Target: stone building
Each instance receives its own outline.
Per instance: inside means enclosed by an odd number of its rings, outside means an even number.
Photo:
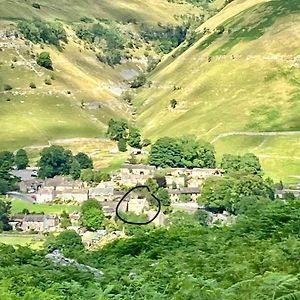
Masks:
[[[38,214],[37,215],[29,214],[27,215],[21,215],[13,216],[11,219],[11,225],[12,223],[14,229],[18,229],[23,231],[25,232],[32,231],[41,232],[39,233],[48,232],[52,232],[56,231],[60,229],[60,220],[58,216],[54,216]]]
[[[196,202],[198,197],[201,195],[200,191],[201,190],[197,187],[193,188],[189,188],[175,189],[170,189],[168,190],[170,197],[171,202],[180,202],[180,195],[190,195],[191,197],[191,201],[192,201]]]
[[[166,181],[166,185],[169,187],[173,188],[174,184],[176,187],[176,188],[180,188],[185,186],[185,177],[183,176],[178,176],[180,177],[174,176],[166,175],[168,176],[165,176]]]
[[[52,202],[56,199],[62,199],[60,200],[65,201],[72,200],[81,203],[85,201],[89,198],[89,192],[85,185],[82,181],[78,180],[73,180],[69,178],[61,176],[56,176],[53,178],[47,179],[42,183],[42,187],[38,189],[35,197],[37,203],[41,203]]]
[[[157,167],[153,166],[138,164],[125,164],[121,167],[120,172],[120,174],[123,175],[129,174],[140,175],[153,175],[156,170],[156,168]]]
[[[146,198],[133,198],[129,200],[128,203],[127,211],[130,212],[134,213],[138,215],[144,213],[144,211],[148,210],[149,208],[149,204]]]

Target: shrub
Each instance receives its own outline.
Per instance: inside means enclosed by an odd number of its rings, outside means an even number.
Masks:
[[[35,9],[40,9],[41,8],[40,4],[36,3],[32,3],[32,7],[37,8]]]
[[[4,91],[9,91],[13,89],[13,87],[12,86],[8,84],[4,84]]]
[[[47,52],[42,52],[38,55],[37,60],[37,64],[47,69],[53,70],[52,61],[49,53]]]
[[[44,81],[46,85],[52,85],[51,79],[47,78],[44,80]]]
[[[36,87],[35,83],[31,82],[29,86],[31,87],[29,88],[35,89]]]

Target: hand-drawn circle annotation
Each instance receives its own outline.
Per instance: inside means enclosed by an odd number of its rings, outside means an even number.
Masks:
[[[127,193],[126,193],[118,203],[116,209],[116,213],[117,217],[125,223],[129,224],[138,225],[146,225],[154,221],[159,214],[161,210],[161,202],[156,196],[152,194],[149,187],[145,185],[142,185],[131,188]],[[121,206],[122,201],[124,201],[129,194],[136,189],[141,189],[139,188],[144,188],[148,190],[148,191],[151,195],[158,203],[158,208],[157,212],[151,220],[144,222],[135,222],[129,221],[125,219],[121,216],[120,215],[118,211],[120,204]]]

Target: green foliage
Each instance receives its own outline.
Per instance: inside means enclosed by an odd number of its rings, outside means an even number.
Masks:
[[[51,178],[57,175],[66,175],[70,174],[71,163],[73,162],[73,158],[72,154],[70,150],[66,150],[61,146],[52,145],[48,148],[43,149],[40,154],[40,159],[37,164],[39,168],[39,178]]]
[[[146,42],[153,41],[159,42],[156,48],[156,52],[166,54],[179,45],[184,41],[187,33],[187,28],[182,26],[163,25],[161,24],[157,27],[142,24],[141,31],[141,35]]]
[[[138,88],[144,86],[147,81],[146,75],[145,74],[141,74],[139,75],[130,83],[130,87],[133,88]]]
[[[120,152],[126,152],[127,150],[127,141],[123,138],[121,138],[118,142],[118,148]]]
[[[249,153],[242,156],[238,155],[225,154],[222,159],[221,163],[221,167],[226,173],[230,173],[238,171],[252,174],[257,175],[262,175],[262,170],[258,157],[251,153]]]
[[[74,158],[78,161],[79,164],[81,169],[92,169],[93,167],[93,160],[86,154],[82,152],[78,152],[80,153],[76,154]]]
[[[183,167],[194,168],[192,167],[215,168],[215,152],[213,146],[203,141],[199,141],[192,137],[188,137],[176,138],[165,137],[157,140],[152,146],[149,159],[149,163],[156,166],[165,168],[168,167]]]
[[[80,220],[82,225],[90,230],[97,230],[103,228],[103,222],[105,218],[104,213],[103,213],[101,204],[96,200],[94,199],[89,199],[82,204],[81,209],[81,216]]]
[[[71,230],[65,230],[57,236],[51,235],[48,237],[45,243],[45,248],[48,252],[52,252],[52,251],[57,249],[61,251],[66,255],[69,256],[73,256],[76,251],[82,251],[84,248],[81,238],[75,231]]]
[[[128,141],[127,141],[129,146],[140,149],[142,148],[141,140],[141,136],[140,132],[138,128],[131,127],[129,130]]]
[[[180,194],[179,197],[180,202],[184,202],[185,203],[190,202],[192,198],[191,199],[191,194]]]
[[[105,54],[98,53],[96,56],[99,61],[110,66],[113,66],[121,63],[122,55],[121,57],[121,52],[118,50],[110,50],[109,52],[105,52]]]
[[[14,164],[14,156],[12,152],[7,151],[3,151],[1,152],[0,153],[0,194],[5,194],[9,191],[16,189],[18,189],[16,185],[18,181],[19,180],[10,174]]]
[[[37,64],[47,69],[53,70],[52,59],[51,61],[50,54],[47,52],[41,52],[37,57]]]
[[[156,194],[156,193],[158,190],[159,186],[156,180],[152,178],[148,178],[145,183],[145,185],[149,187],[151,194]]]
[[[81,174],[81,167],[79,162],[75,159],[74,158],[70,165],[70,169],[69,173],[72,177],[75,180],[79,179]]]
[[[103,181],[108,181],[111,179],[109,174],[102,172],[99,170],[87,169],[83,169],[81,172],[81,177],[80,175],[81,180],[87,182],[92,185],[95,185]]]
[[[15,159],[15,164],[18,170],[23,169],[27,169],[25,168],[29,165],[29,161],[27,153],[24,149],[20,149],[16,152]]]
[[[168,191],[164,188],[159,188],[156,193],[157,198],[160,200],[162,205],[165,206],[170,206],[171,203],[170,198]]]
[[[10,224],[9,223],[9,216],[11,208],[11,203],[7,201],[0,200],[0,232],[5,231],[11,230],[12,228]]]
[[[233,213],[238,213],[241,208],[240,202],[244,200],[244,197],[253,197],[250,199],[260,198],[264,198],[272,200],[274,199],[274,194],[272,189],[267,182],[263,180],[260,176],[250,174],[244,175],[239,173],[232,177],[227,176],[223,177],[212,177],[207,179],[204,183],[202,187],[202,193],[198,200],[202,204],[206,205],[208,208],[220,210],[226,210]]]
[[[53,45],[60,47],[60,41],[67,43],[67,36],[65,31],[61,23],[57,22],[46,22],[37,18],[29,21],[23,20],[18,23],[18,27],[20,31],[26,38],[34,43],[45,43]]]
[[[60,217],[61,217],[60,220],[60,224],[61,228],[67,229],[66,228],[69,226],[71,226],[71,221],[70,221],[68,213],[65,211],[63,211]]]
[[[143,144],[142,142],[143,147],[147,147],[147,146],[151,145],[151,140],[146,138],[146,139],[143,140]]]
[[[108,124],[108,129],[106,134],[111,140],[118,141],[121,139],[126,139],[128,134],[127,132],[128,130],[128,122],[125,120],[118,120],[110,119],[109,123]]]

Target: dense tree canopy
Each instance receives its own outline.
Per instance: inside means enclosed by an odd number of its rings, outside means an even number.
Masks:
[[[11,173],[14,163],[14,154],[8,151],[3,151],[1,152],[0,153],[0,194],[4,194],[8,192],[17,188],[16,184],[18,180],[13,175],[12,177]]]
[[[39,177],[44,178],[48,177],[49,178],[53,177],[57,175],[68,175],[70,172],[71,164],[73,160],[72,152],[63,148],[62,146],[53,145],[48,148],[44,148],[41,152],[41,156],[38,162],[39,172]]]
[[[226,154],[222,157],[221,167],[226,173],[230,173],[234,172],[239,171],[256,175],[262,175],[262,170],[258,157],[251,153],[249,153],[242,156],[238,155]]]
[[[11,226],[9,223],[9,218],[11,207],[11,203],[6,201],[0,200],[0,232],[5,231],[11,230]]]
[[[18,170],[19,169],[26,169],[29,163],[29,159],[28,158],[27,153],[24,149],[20,149],[16,152],[15,159],[15,164]]]
[[[190,137],[176,138],[165,137],[157,140],[152,146],[149,159],[149,163],[153,165],[165,168],[166,167],[185,167],[192,168],[196,167],[211,168],[215,168],[215,152],[213,146],[205,142],[199,141],[194,138]]]
[[[18,23],[19,30],[26,38],[35,43],[40,43],[40,42],[54,45],[58,47],[60,46],[60,42],[67,42],[67,36],[65,31],[61,23],[57,22],[47,22],[40,19],[36,18],[32,20],[23,20]]]
[[[121,139],[126,139],[128,134],[128,122],[125,120],[120,120],[110,119],[108,126],[107,135],[111,140],[118,141]]]
[[[103,213],[101,204],[96,200],[94,199],[89,199],[82,204],[81,209],[81,223],[82,225],[90,230],[97,230],[103,228],[104,215]]]
[[[128,141],[128,145],[134,148],[140,148],[142,147],[141,140],[141,135],[139,129],[133,127],[129,129]]]
[[[238,213],[239,202],[245,197],[261,197],[269,199],[274,199],[274,194],[271,186],[259,176],[250,174],[246,175],[236,174],[236,176],[212,177],[207,179],[204,183],[202,187],[202,193],[198,200],[200,203],[205,205],[209,208],[224,210],[234,213]]]
[[[75,159],[77,160],[80,165],[81,169],[92,169],[93,167],[93,162],[91,158],[86,154],[82,152],[79,152],[79,153],[75,155]]]
[[[37,64],[47,69],[53,70],[53,66],[51,58],[49,52],[41,52],[37,57]]]

